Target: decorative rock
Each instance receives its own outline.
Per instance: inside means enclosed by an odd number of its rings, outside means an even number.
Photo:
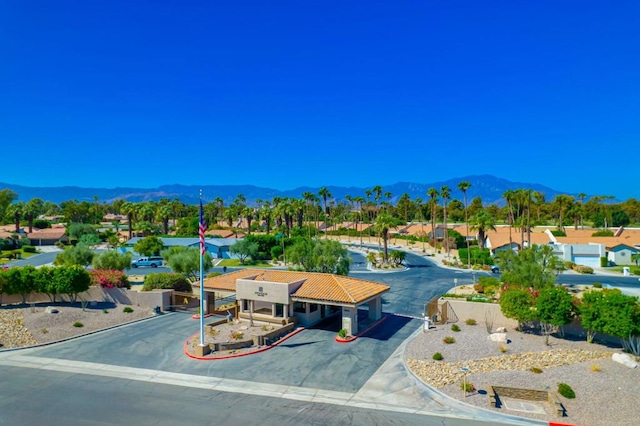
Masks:
[[[501,343],[507,343],[507,337],[506,333],[502,332],[500,333],[496,332],[498,333],[493,333],[488,336],[487,335],[487,340],[494,342]]]
[[[58,313],[59,313],[59,311],[58,309],[54,307],[49,306],[45,309],[45,313],[49,314]]]
[[[496,330],[497,333],[506,333],[506,327],[498,327]]]
[[[628,354],[618,353],[614,353],[612,356],[612,360],[632,369],[638,367],[638,362],[635,361],[633,357],[632,357]]]

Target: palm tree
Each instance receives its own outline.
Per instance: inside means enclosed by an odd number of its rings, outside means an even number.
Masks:
[[[434,188],[432,187],[427,190],[427,195],[431,198],[430,202],[431,206],[430,208],[431,212],[432,232],[431,230],[433,241],[433,248],[436,249],[436,236],[435,231],[436,213],[437,197],[439,196],[439,192]]]
[[[558,220],[558,229],[564,232],[564,216],[565,212],[569,211],[574,202],[574,197],[563,194],[558,194],[555,198],[553,202],[557,209],[559,219]]]
[[[28,222],[29,233],[33,232],[33,223],[35,218],[43,212],[44,201],[40,198],[33,198],[25,204],[23,210],[23,214],[25,215]]]
[[[127,215],[128,227],[128,237],[130,241],[133,237],[133,229],[134,219],[137,212],[137,207],[134,203],[128,202],[124,202],[121,207],[122,212]]]
[[[384,213],[377,216],[375,221],[374,228],[382,237],[384,246],[383,251],[383,261],[385,264],[388,263],[388,229],[395,225],[395,219],[389,214]]]
[[[166,204],[162,204],[157,210],[157,218],[161,221],[163,229],[163,234],[168,236],[169,230],[169,219],[173,212],[170,205]]]
[[[510,246],[512,243],[512,226],[514,221],[513,206],[513,201],[515,194],[513,190],[506,190],[501,196],[506,200],[508,209],[507,214],[508,214],[507,218],[507,222],[509,226],[509,240]]]
[[[364,197],[360,196],[354,198],[354,201],[358,203],[359,209],[359,216],[360,222],[363,222],[363,211]],[[362,226],[361,226],[359,231],[360,237],[360,245],[362,246],[363,242],[362,237]],[[358,230],[358,223],[356,220],[356,230]]]
[[[471,187],[471,183],[467,181],[461,181],[457,187],[463,194],[464,204],[465,215],[466,231],[467,254],[468,260],[468,266],[470,269],[470,260],[469,237],[468,209],[467,204],[467,190]]]
[[[15,232],[18,233],[20,232],[20,220],[22,216],[25,209],[25,202],[19,201],[9,205],[6,210],[6,215],[13,216],[14,220],[15,228]]]
[[[486,235],[486,231],[491,230],[495,230],[495,218],[486,211],[482,210],[470,219],[470,226],[472,230],[478,230],[478,244],[480,249],[483,250],[485,247]]]
[[[578,197],[580,201],[580,225],[583,230],[584,228],[583,216],[584,214],[584,200],[587,196],[587,194],[582,192],[578,194]]]
[[[440,193],[443,199],[443,210],[444,234],[447,256],[449,257],[450,252],[449,243],[448,231],[447,226],[447,201],[450,196],[450,188],[447,186],[441,186]]]
[[[322,198],[324,206],[324,220],[325,224],[324,228],[325,232],[325,240],[327,237],[327,231],[328,225],[327,218],[328,214],[327,205],[327,198],[333,197],[329,189],[325,187],[321,187],[318,193],[318,195]]]

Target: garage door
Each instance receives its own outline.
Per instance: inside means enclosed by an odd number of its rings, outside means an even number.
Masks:
[[[576,264],[581,265],[589,266],[595,268],[600,266],[600,261],[598,256],[574,256],[572,261]]]

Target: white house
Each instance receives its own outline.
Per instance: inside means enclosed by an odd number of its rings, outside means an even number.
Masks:
[[[640,249],[635,247],[624,244],[618,244],[608,249],[607,254],[607,258],[610,263],[614,265],[631,265],[636,263],[631,259],[632,255],[640,253]]]

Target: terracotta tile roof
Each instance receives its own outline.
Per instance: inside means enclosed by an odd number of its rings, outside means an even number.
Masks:
[[[505,227],[497,227],[496,231],[487,231],[486,233],[487,239],[490,244],[490,248],[495,249],[509,244],[510,240],[509,235],[509,226]],[[536,228],[538,229],[532,230],[530,239],[532,244],[541,245],[547,244],[552,241],[544,231],[548,228]],[[521,242],[521,234],[519,228],[511,228],[511,241],[519,246]],[[528,241],[528,235],[526,230],[524,236],[525,242]]]
[[[66,232],[65,228],[47,228],[45,229],[34,229],[34,231],[26,234],[29,239],[46,239],[61,238]]]
[[[290,296],[302,299],[349,304],[356,304],[361,303],[372,297],[382,294],[390,289],[387,285],[340,275],[306,272],[274,270],[244,269],[215,277],[204,279],[205,288],[223,291],[236,291],[236,279],[253,279],[259,281],[286,283],[304,281],[301,287]]]

